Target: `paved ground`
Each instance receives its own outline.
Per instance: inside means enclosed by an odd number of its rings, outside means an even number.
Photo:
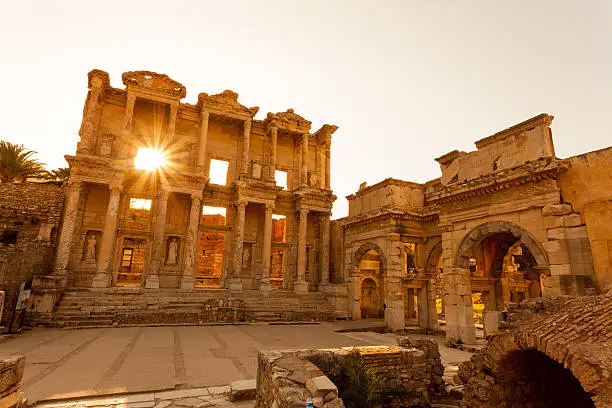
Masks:
[[[152,391],[225,385],[235,380],[255,378],[257,370],[257,350],[265,349],[342,347],[356,345],[395,345],[395,335],[370,332],[339,333],[335,330],[379,323],[363,321],[324,323],[313,325],[270,325],[264,324],[225,326],[130,327],[77,330],[35,328],[0,343],[0,354],[20,353],[26,355],[26,368],[24,378],[24,389],[30,402],[52,399],[116,393]],[[444,365],[468,359],[472,354],[460,350],[448,349],[443,346],[443,337],[438,337]]]

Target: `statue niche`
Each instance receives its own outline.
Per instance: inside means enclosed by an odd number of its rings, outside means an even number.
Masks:
[[[169,265],[176,265],[178,262],[179,237],[168,237],[167,249],[166,264]]]

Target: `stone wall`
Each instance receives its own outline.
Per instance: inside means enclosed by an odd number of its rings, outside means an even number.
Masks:
[[[23,377],[25,365],[25,357],[21,355],[5,357],[0,358],[0,407],[7,408],[18,408],[26,406],[21,389],[21,381]]]
[[[416,340],[400,336],[397,347],[379,346],[316,350],[293,350],[260,352],[258,358],[257,397],[256,408],[280,408],[302,406],[308,394],[313,396],[315,407],[343,407],[342,399],[338,397],[338,389],[322,370],[329,370],[330,366],[341,367],[344,358],[352,351],[357,351],[365,364],[384,376],[385,391],[402,390],[410,391],[402,396],[397,396],[391,406],[420,406],[429,404],[431,399],[443,391],[443,369],[436,341],[430,339]],[[321,368],[314,365],[311,361],[317,362]]]
[[[21,184],[0,184],[0,290],[6,290],[5,308],[2,317],[3,323],[8,324],[21,281],[31,281],[36,276],[48,274],[51,268],[64,202],[64,188],[53,185],[46,184],[25,183]]]

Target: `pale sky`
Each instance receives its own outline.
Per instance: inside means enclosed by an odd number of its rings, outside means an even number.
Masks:
[[[612,1],[608,0],[486,0],[410,1],[308,0],[90,1],[0,0],[0,101],[1,139],[39,151],[38,157],[51,168],[66,166],[63,155],[75,152],[87,87],[87,72],[95,68],[109,72],[112,86],[123,88],[121,72],[144,69],[167,74],[187,87],[185,102],[195,103],[199,92],[218,93],[228,88],[238,93],[241,104],[261,107],[256,119],[289,108],[313,122],[313,132],[326,122],[340,126],[332,141],[332,187],[338,199],[334,207],[334,218],[347,215],[346,195],[354,193],[363,180],[371,184],[392,177],[421,183],[441,175],[434,158],[455,149],[474,150],[474,141],[543,112],[556,116],[552,126],[557,156],[567,157],[612,145]]]

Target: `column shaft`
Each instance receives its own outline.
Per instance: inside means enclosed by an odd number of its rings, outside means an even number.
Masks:
[[[321,284],[325,285],[330,283],[329,274],[329,260],[330,238],[330,217],[328,214],[324,214],[322,222],[321,243]]]
[[[230,278],[229,287],[231,289],[241,290],[242,286],[240,278],[240,274],[242,269],[243,241],[244,241],[244,228],[246,208],[247,202],[239,202],[237,205],[237,213],[235,226],[234,243],[234,251],[232,259],[232,273]]]
[[[106,214],[99,255],[99,259],[97,267],[97,273],[92,282],[92,287],[108,287],[111,283],[111,271],[114,251],[116,240],[116,233],[119,210],[121,191],[118,186],[109,186],[109,199]]]
[[[250,138],[251,120],[244,121],[243,138],[243,146],[241,164],[241,174],[246,175],[248,174],[249,150],[250,148]]]
[[[71,181],[65,208],[57,251],[56,262],[54,270],[56,275],[66,275],[71,253],[79,201],[81,190],[81,182]]]
[[[325,188],[329,189],[330,187],[330,149],[328,146],[325,152],[325,180]]]
[[[306,266],[306,249],[307,227],[307,218],[309,210],[307,209],[300,209],[298,233],[298,243],[297,276],[297,280],[294,285],[295,291],[304,293],[308,291],[308,284],[305,280]]]
[[[190,289],[194,287],[195,281],[195,275],[197,263],[197,257],[199,245],[199,224],[201,212],[201,200],[200,195],[191,195],[191,204],[189,220],[189,224],[185,247],[185,260],[183,274],[181,281],[181,289]]]
[[[159,273],[163,260],[164,242],[164,229],[166,220],[167,206],[169,194],[168,190],[163,189],[159,193],[156,199],[156,214],[154,219],[153,232],[153,237],[151,245],[151,259],[145,287],[148,288],[159,288]]]
[[[197,166],[202,168],[205,167],[206,152],[207,142],[208,126],[209,118],[209,113],[203,110],[201,116],[200,137]]]
[[[261,281],[261,290],[271,290],[270,278],[270,268],[272,236],[272,226],[273,222],[272,218],[274,207],[270,205],[266,205],[265,214],[265,218],[264,223],[262,265],[263,267]]]
[[[271,137],[270,156],[270,160],[268,172],[268,180],[275,180],[276,160],[276,151],[277,143],[278,129],[275,127],[271,127]]]
[[[319,153],[319,161],[320,165],[319,170],[319,186],[320,188],[324,188],[326,184],[326,153],[326,149],[325,145],[320,145],[318,155]]]
[[[308,185],[308,164],[309,156],[308,147],[309,135],[305,133],[302,137],[302,163],[300,179],[301,177],[301,185]]]
[[[174,140],[176,124],[178,111],[178,103],[174,103],[170,105],[170,114],[168,126],[168,138],[169,142]]]

